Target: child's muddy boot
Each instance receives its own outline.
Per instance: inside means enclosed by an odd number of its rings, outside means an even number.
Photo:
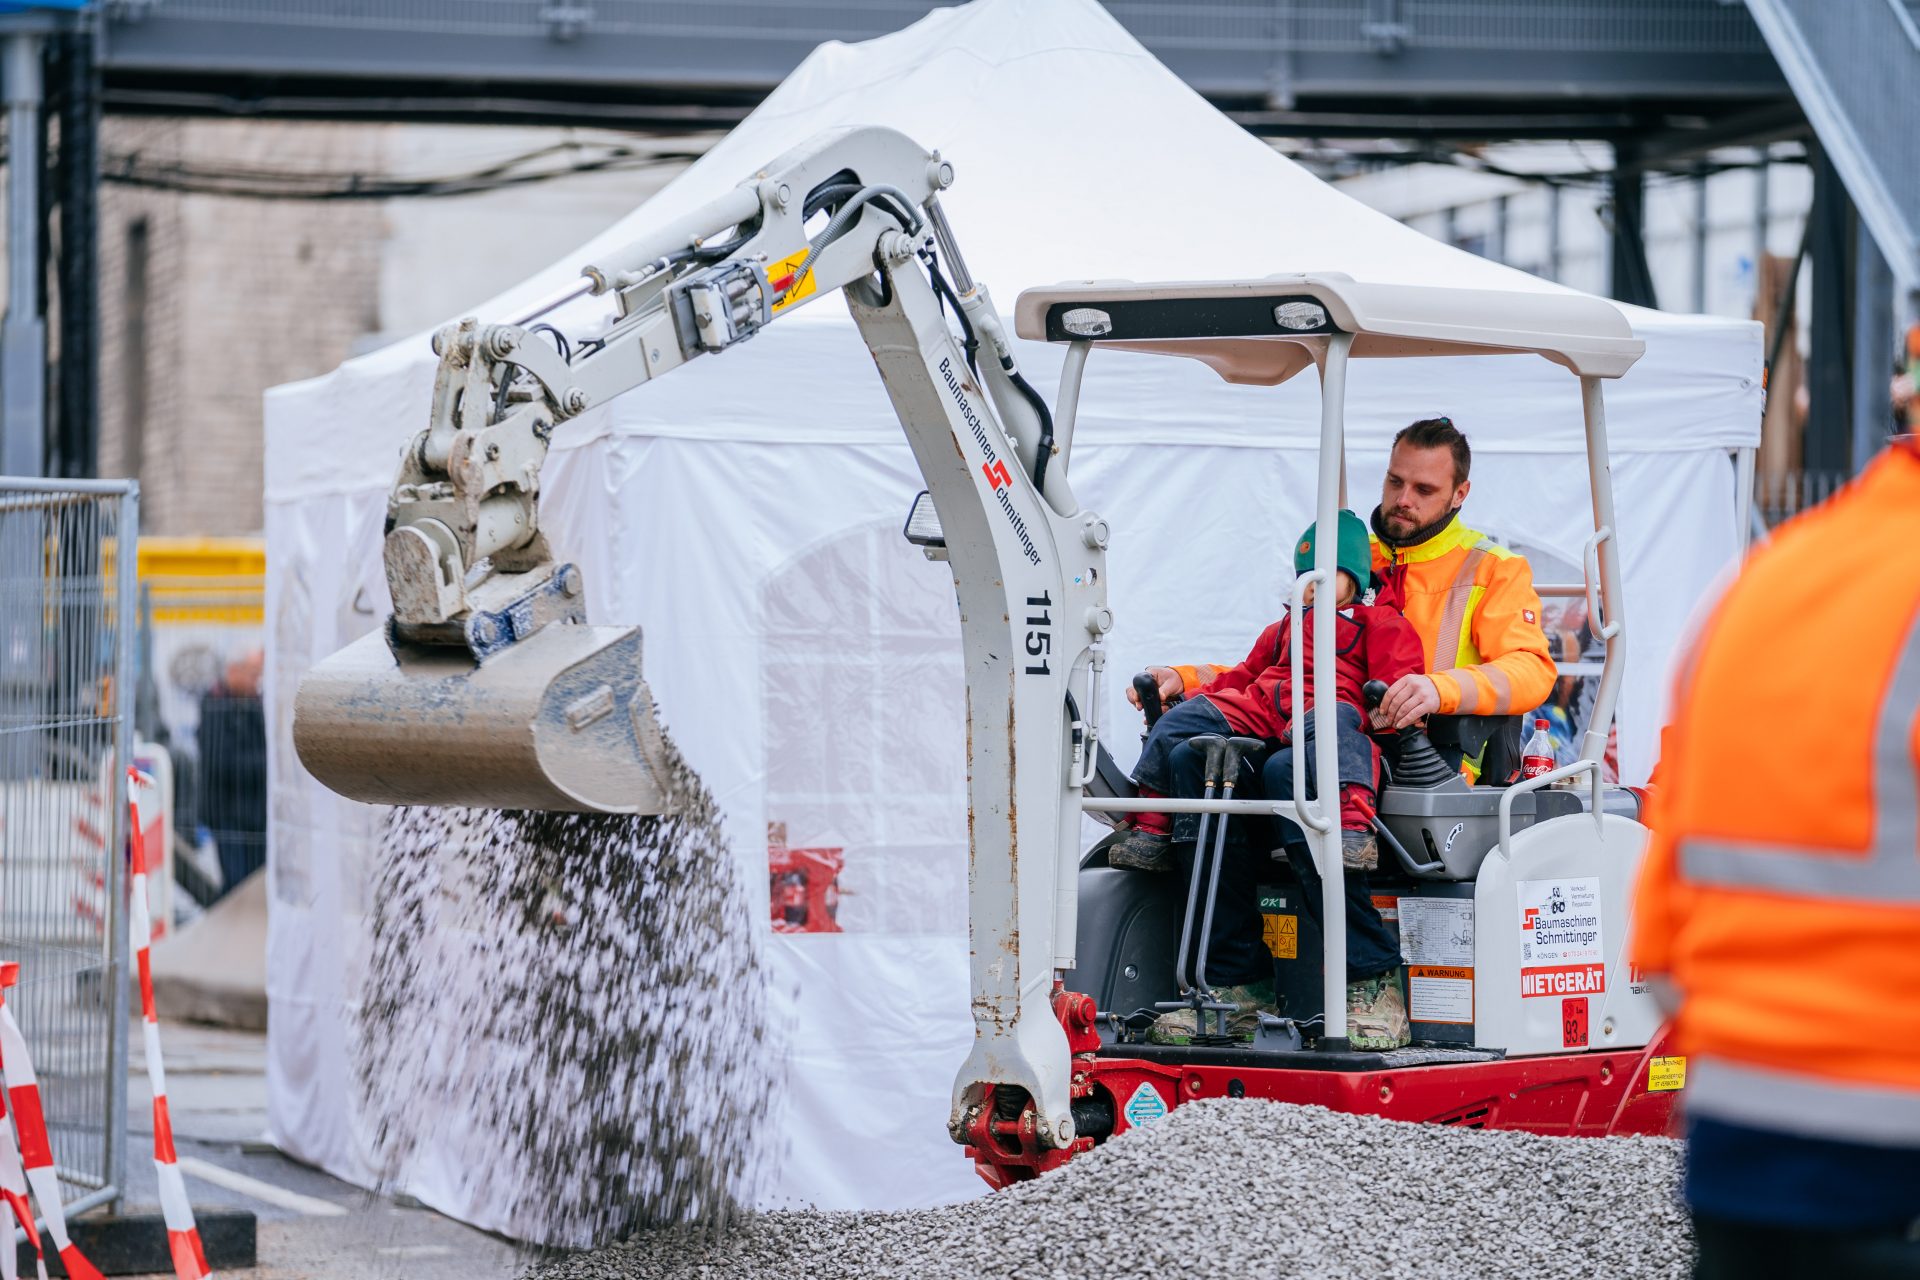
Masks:
[[[1171,834],[1167,831],[1136,827],[1129,830],[1122,839],[1107,849],[1107,861],[1110,866],[1138,870],[1160,872],[1169,870],[1173,864]]]

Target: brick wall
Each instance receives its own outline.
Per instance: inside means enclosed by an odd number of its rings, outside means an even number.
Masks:
[[[101,196],[101,474],[121,476],[137,469],[143,488],[143,530],[163,534],[245,534],[262,526],[262,393],[272,385],[324,373],[347,357],[354,342],[379,329],[378,294],[386,215],[378,202],[274,201],[158,192],[107,183]],[[106,159],[136,151],[148,162],[181,161],[342,172],[380,172],[389,130],[386,126],[118,118],[106,121],[101,144]],[[144,238],[145,286],[141,291],[135,255]]]
[[[138,474],[143,490],[143,529],[152,533],[226,535],[256,532],[262,527],[262,395],[269,387],[325,373],[355,354],[452,317],[564,255],[632,209],[681,171],[676,164],[582,175],[492,193],[437,199],[314,201],[184,195],[106,182],[101,195],[101,475]],[[442,175],[466,172],[589,134],[554,129],[114,117],[102,127],[103,169],[137,153],[146,168],[180,163],[281,173]],[[691,145],[681,140],[655,140],[668,151]],[[628,135],[590,135],[624,143]]]

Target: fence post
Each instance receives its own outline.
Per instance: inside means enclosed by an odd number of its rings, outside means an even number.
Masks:
[[[110,944],[107,1128],[104,1144],[104,1173],[116,1196],[110,1206],[117,1211],[127,1187],[128,995],[129,934],[127,852],[131,838],[129,792],[133,755],[136,660],[139,634],[136,590],[138,573],[139,481],[131,479],[120,499],[116,538],[117,612],[114,699],[116,708],[113,840],[109,853],[107,924]]]

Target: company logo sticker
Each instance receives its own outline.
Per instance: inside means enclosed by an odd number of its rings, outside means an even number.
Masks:
[[[1607,989],[1599,878],[1598,877],[1519,882],[1516,886],[1521,954],[1521,995],[1525,998],[1549,998],[1603,994]]]

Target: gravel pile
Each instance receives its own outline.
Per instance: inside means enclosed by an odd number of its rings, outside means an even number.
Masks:
[[[1665,1139],[1564,1139],[1410,1124],[1266,1102],[1211,1100],[1184,1104],[1160,1121],[1108,1143],[1051,1175],[968,1203],[931,1210],[890,1213],[782,1212],[743,1220],[721,1240],[661,1231],[532,1270],[527,1280],[660,1280],[776,1277],[1064,1280],[1069,1277],[1310,1277],[1326,1280],[1348,1277],[1686,1277],[1692,1262],[1687,1220],[1676,1198],[1681,1144]]]
[[[374,889],[355,1067],[378,1161],[388,1183],[404,1188],[415,1155],[430,1137],[438,1170],[454,1167],[477,1203],[503,1208],[511,1235],[536,1244],[583,1248],[672,1223],[723,1233],[741,1205],[753,1202],[780,1122],[771,1087],[764,976],[748,901],[710,794],[669,743],[671,784],[684,808],[662,818],[434,808],[396,808],[385,827]]]

